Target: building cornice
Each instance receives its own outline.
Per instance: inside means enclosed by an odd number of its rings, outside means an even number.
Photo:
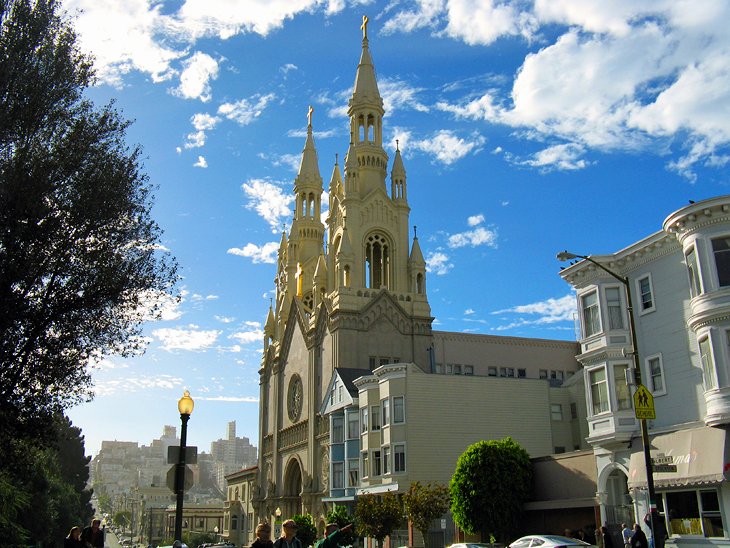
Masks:
[[[452,332],[432,331],[434,339],[439,339],[450,342],[475,342],[506,346],[512,346],[529,347],[574,349],[576,354],[580,351],[577,341],[564,341],[545,339],[503,336],[485,334],[463,333]]]
[[[718,197],[691,204],[670,214],[665,220],[663,224],[663,229],[669,233],[676,234],[678,238],[682,239],[688,235],[713,225],[721,223],[730,223],[730,195],[724,195]]]

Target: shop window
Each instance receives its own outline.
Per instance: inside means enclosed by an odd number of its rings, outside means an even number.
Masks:
[[[669,533],[675,535],[699,535],[707,537],[725,537],[720,509],[718,495],[716,490],[691,490],[687,491],[669,492],[665,494],[667,511],[665,515],[669,515]]]

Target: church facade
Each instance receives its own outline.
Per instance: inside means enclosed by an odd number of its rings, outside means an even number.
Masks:
[[[417,464],[429,459],[428,440],[436,441],[441,434],[463,430],[453,428],[460,414],[434,414],[428,404],[430,390],[440,390],[439,405],[448,406],[449,398],[458,400],[460,389],[474,395],[467,400],[466,417],[500,426],[470,430],[505,435],[526,429],[517,405],[513,414],[489,417],[479,396],[490,390],[524,396],[530,390],[539,395],[542,439],[534,457],[550,454],[559,446],[568,451],[586,448],[580,426],[585,407],[576,343],[432,331],[432,314],[427,295],[426,264],[416,235],[410,233],[407,173],[398,147],[391,161],[383,145],[383,100],[379,92],[364,19],[361,55],[349,104],[350,144],[343,165],[335,164],[328,182],[329,217],[322,219],[324,182],[320,173],[310,114],[299,170],[294,182],[295,209],[290,230],[282,235],[277,264],[275,297],[264,326],[264,347],[260,370],[259,451],[256,485],[250,494],[257,519],[277,523],[295,514],[310,513],[320,529],[334,500],[355,500],[357,491],[378,493],[380,489],[406,491],[410,481],[449,478],[454,463],[440,462],[438,470]],[[397,482],[370,470],[387,444],[385,430],[359,423],[375,399],[387,398],[395,413],[404,412],[401,446],[409,443],[409,453],[393,445],[393,472],[407,473]],[[353,435],[354,458],[347,460],[347,483],[344,479],[345,456],[335,456],[331,424],[340,427],[345,416]],[[333,385],[346,377],[348,408],[333,406]],[[557,428],[549,413],[564,404],[565,425]],[[466,437],[449,443],[455,451],[473,441]],[[578,388],[556,392],[570,377]],[[348,493],[337,491],[338,485],[353,487]],[[402,371],[396,375],[380,375],[383,370]],[[474,379],[449,381],[445,375]],[[577,402],[567,392],[579,394]]]

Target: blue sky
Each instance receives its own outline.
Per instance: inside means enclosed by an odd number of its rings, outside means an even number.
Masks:
[[[145,355],[125,360],[111,355],[94,365],[96,399],[68,413],[87,438],[87,453],[95,455],[104,439],[149,442],[160,435],[164,424],[180,425],[175,402],[187,388],[197,403],[189,425],[189,442],[208,452],[210,441],[224,437],[228,420],[237,420],[238,433],[257,443],[258,379],[262,330],[273,288],[274,258],[282,228],[290,224],[293,182],[304,142],[308,106],[313,105],[314,136],[326,189],[337,153],[343,160],[349,140],[346,110],[361,49],[361,19],[367,13],[370,45],[385,106],[384,139],[391,158],[398,138],[406,167],[411,214],[428,266],[427,288],[437,330],[575,340],[574,296],[559,276],[555,252],[566,248],[581,255],[611,253],[660,229],[665,216],[692,201],[728,193],[730,178],[730,6],[726,1],[545,0],[506,2],[487,0],[350,1],[346,0],[184,0],[177,2],[138,0],[65,0],[64,5],[75,18],[83,49],[95,55],[99,81],[88,95],[100,104],[113,99],[124,116],[135,121],[128,132],[129,142],[143,145],[145,171],[158,187],[153,214],[165,232],[163,243],[180,261],[182,302],[167,307],[164,318],[144,327],[149,344]]]

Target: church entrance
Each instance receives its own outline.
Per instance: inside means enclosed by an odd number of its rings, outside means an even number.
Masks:
[[[301,495],[302,491],[302,474],[301,465],[297,458],[292,458],[287,465],[284,477],[283,506],[282,508],[284,520],[296,515],[305,513],[303,511]]]

